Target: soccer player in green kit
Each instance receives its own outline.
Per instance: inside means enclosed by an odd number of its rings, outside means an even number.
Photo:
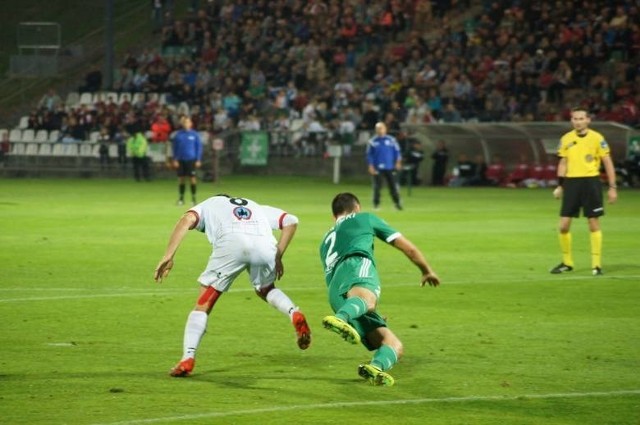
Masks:
[[[394,378],[386,372],[394,366],[403,354],[403,344],[387,326],[386,321],[376,310],[378,299],[381,293],[380,282],[374,259],[374,236],[400,250],[418,267],[422,275],[421,285],[439,286],[439,278],[428,264],[423,254],[412,242],[388,225],[385,221],[370,213],[361,212],[360,202],[356,196],[350,193],[340,193],[332,200],[332,210],[336,224],[325,234],[320,249],[320,255],[325,273],[325,278],[329,294],[329,301],[335,315],[325,317],[322,322],[325,328],[338,334],[349,343],[356,344],[362,343],[369,351],[375,351],[372,360],[369,364],[361,364],[358,369],[359,375],[375,385],[394,385]]]

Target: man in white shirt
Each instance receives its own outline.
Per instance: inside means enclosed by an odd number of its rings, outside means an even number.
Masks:
[[[199,277],[200,293],[194,309],[188,317],[185,329],[182,360],[170,371],[170,376],[181,377],[191,374],[195,364],[195,353],[207,326],[208,316],[220,295],[228,290],[240,273],[246,270],[257,295],[283,313],[289,316],[296,331],[298,348],[305,350],[311,343],[311,333],[304,315],[284,292],[275,287],[275,280],[281,278],[284,273],[282,258],[297,229],[298,218],[280,209],[261,205],[249,199],[222,195],[216,195],[193,207],[184,214],[175,226],[164,255],[155,270],[154,279],[159,283],[168,275],[174,264],[173,259],[181,242],[188,231],[194,229],[205,233],[213,248],[213,252],[205,269]],[[280,237],[277,241],[272,232],[280,229]]]

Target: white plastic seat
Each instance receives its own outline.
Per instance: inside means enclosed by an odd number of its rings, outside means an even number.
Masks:
[[[83,104],[87,106],[93,105],[93,94],[91,93],[85,92],[80,95],[79,104]]]
[[[89,135],[89,141],[92,143],[97,143],[99,140],[100,136],[100,132],[98,131],[91,131]]]
[[[95,145],[96,144],[84,143],[86,144],[81,144],[79,147],[79,155],[83,157],[90,157],[94,156],[93,153],[93,149]]]
[[[52,154],[54,156],[63,156],[63,152],[64,144],[62,143],[57,143],[53,145]]]
[[[51,156],[52,154],[52,144],[41,144],[38,153],[38,155],[43,156]]]
[[[177,113],[180,115],[184,115],[189,116],[190,114],[190,108],[188,103],[186,102],[180,102],[177,109]]]
[[[22,143],[13,143],[11,149],[11,154],[14,155],[24,155],[26,150],[26,144]]]
[[[78,156],[78,144],[76,143],[70,143],[66,144],[63,144],[63,156]]]
[[[28,143],[25,150],[25,155],[34,156],[38,154],[39,143]]]
[[[27,116],[22,116],[20,119],[19,123],[18,128],[22,130],[27,129],[29,124],[29,117]]]
[[[15,128],[11,130],[9,134],[9,141],[12,142],[21,142],[22,140],[22,130],[17,128]]]
[[[47,130],[38,130],[35,135],[35,139],[33,139],[37,142],[44,142],[48,141],[49,135]]]
[[[23,142],[31,142],[35,141],[35,130],[31,129],[25,129],[22,131],[21,140]]]
[[[67,95],[65,103],[67,107],[73,107],[77,105],[79,103],[80,99],[80,94],[77,92],[71,92]]]
[[[49,135],[48,142],[54,143],[52,142],[57,142],[60,135],[60,131],[58,130],[51,130],[49,133]]]
[[[117,158],[118,156],[118,147],[116,144],[112,144],[110,145],[109,146],[109,156]]]

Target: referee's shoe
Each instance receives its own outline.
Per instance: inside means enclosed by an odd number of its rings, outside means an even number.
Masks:
[[[560,263],[560,264],[551,269],[550,272],[552,274],[560,274],[565,272],[569,272],[573,270],[573,267],[567,265],[563,263]]]

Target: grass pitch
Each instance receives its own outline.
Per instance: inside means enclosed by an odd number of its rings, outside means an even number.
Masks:
[[[204,234],[189,233],[178,253],[173,273],[160,286],[152,281],[152,271],[163,253],[171,229],[185,208],[175,206],[176,186],[172,180],[143,183],[109,180],[2,180],[0,194],[0,424],[164,424],[197,422],[211,424],[336,424],[353,423],[404,424],[640,424],[640,316],[637,305],[640,293],[640,191],[621,191],[619,203],[608,207],[602,222],[604,236],[603,277],[590,276],[589,241],[585,219],[573,222],[575,271],[558,276],[547,273],[560,259],[556,233],[558,205],[548,190],[414,188],[410,197],[403,188],[405,211],[395,212],[385,192],[380,215],[422,248],[442,280],[441,288],[419,288],[419,271],[398,251],[379,242],[376,249],[383,287],[380,309],[405,345],[406,355],[390,373],[397,379],[394,388],[371,387],[356,375],[356,367],[371,357],[364,348],[351,346],[320,327],[321,318],[330,313],[317,251],[321,238],[332,222],[329,203],[337,191],[354,191],[368,209],[371,188],[357,183],[334,184],[313,179],[226,177],[219,184],[200,183],[199,198],[223,191],[287,209],[302,220],[297,235],[285,257],[285,275],[279,285],[303,309],[313,329],[313,343],[307,351],[297,349],[293,329],[285,317],[257,298],[243,275],[219,301],[212,313],[193,376],[185,379],[169,378],[168,371],[181,355],[183,326],[197,295],[196,280],[210,253]]]

